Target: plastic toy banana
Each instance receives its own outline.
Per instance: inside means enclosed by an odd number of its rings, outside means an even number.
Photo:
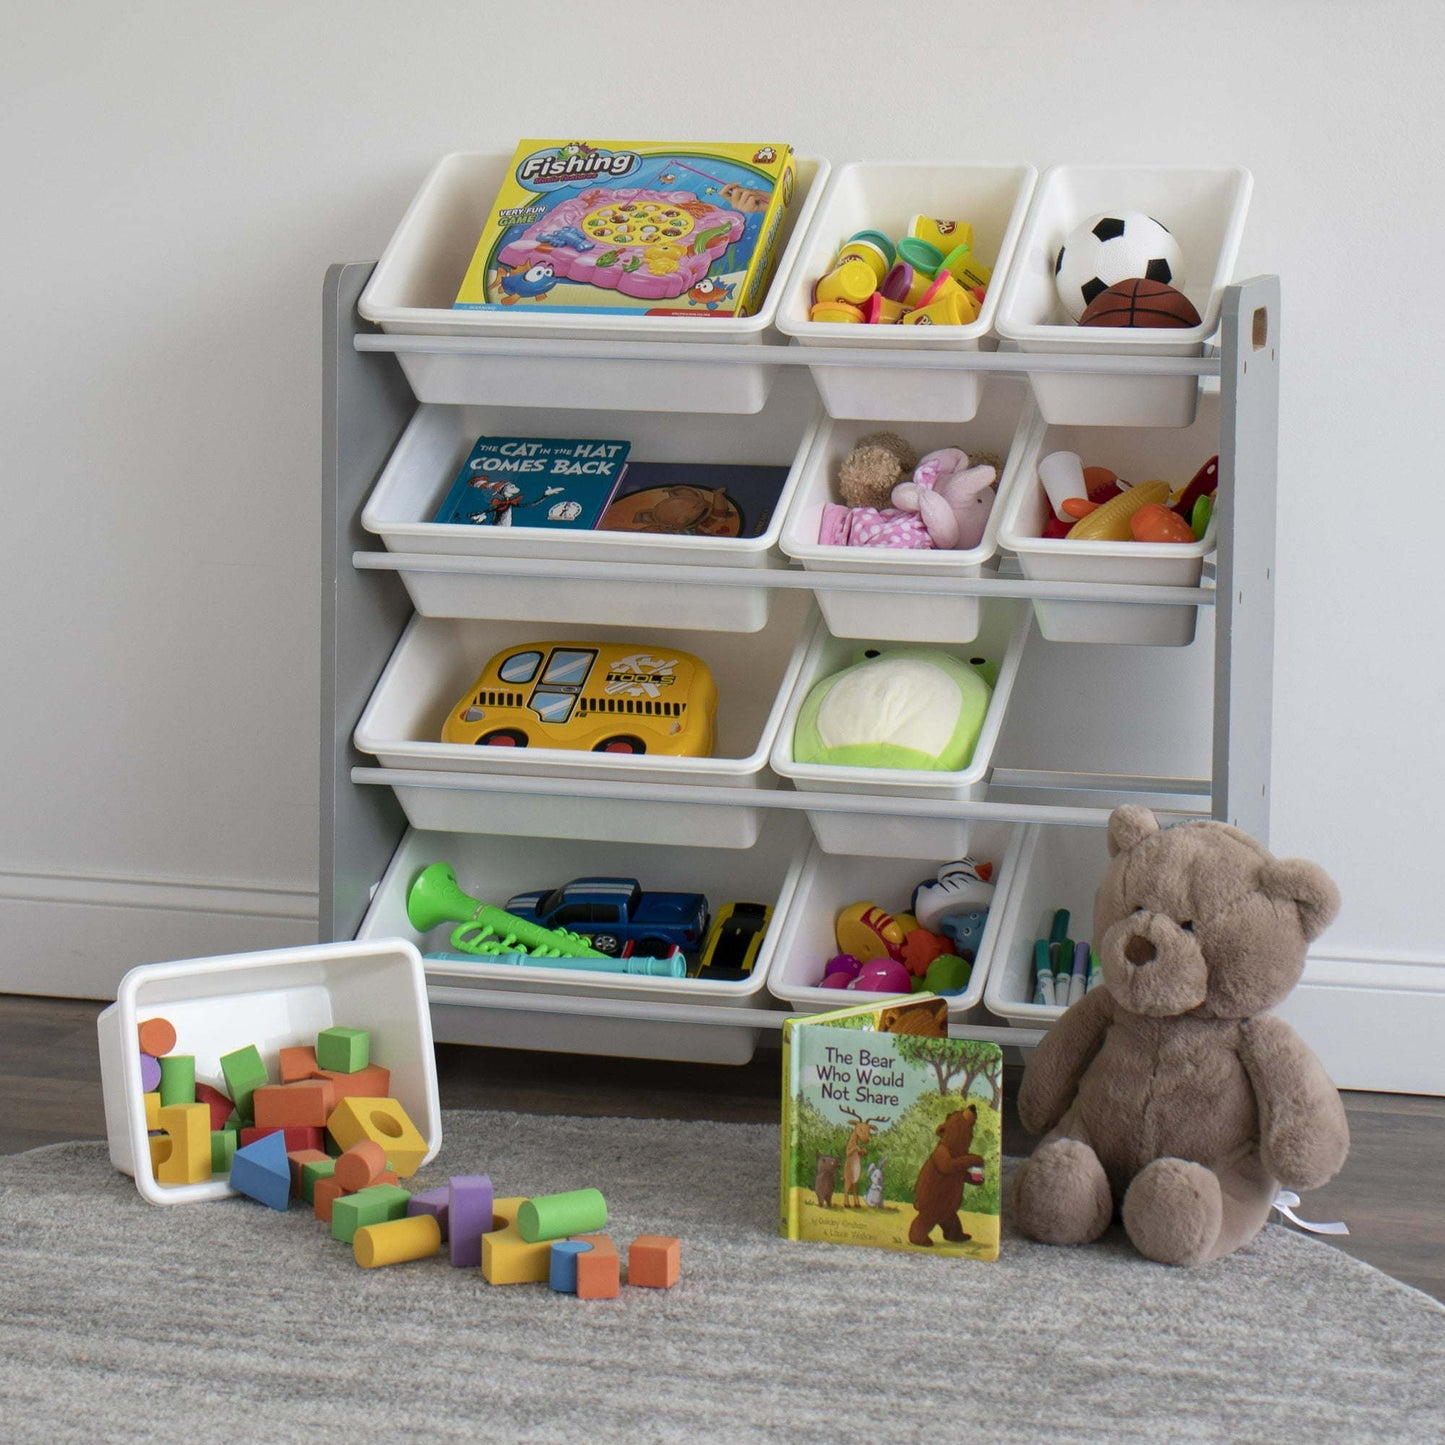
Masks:
[[[1067,534],[1067,540],[1092,541],[1128,541],[1132,539],[1130,519],[1139,508],[1150,503],[1167,503],[1171,492],[1169,485],[1162,481],[1148,481],[1129,488],[1100,505],[1074,524]]]

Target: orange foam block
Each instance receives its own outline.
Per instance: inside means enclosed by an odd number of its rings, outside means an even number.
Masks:
[[[317,1219],[328,1224],[332,1223],[334,1201],[345,1193],[340,1183],[333,1176],[317,1179],[313,1191],[313,1211]]]
[[[387,1158],[382,1145],[375,1140],[370,1138],[360,1140],[345,1150],[336,1160],[334,1176],[346,1192],[357,1192],[380,1181],[383,1174],[387,1172]]]
[[[325,1128],[336,1103],[335,1086],[327,1079],[304,1079],[296,1082],[261,1086],[255,1090],[252,1099],[254,1120],[256,1127],[308,1127]]]
[[[278,1056],[278,1072],[282,1083],[293,1083],[313,1078],[318,1076],[318,1067],[314,1046],[281,1047]]]
[[[648,1235],[638,1235],[628,1249],[628,1285],[652,1288],[669,1288],[680,1278],[680,1241],[675,1237]]]
[[[390,1070],[380,1065],[371,1065],[354,1073],[346,1073],[318,1068],[314,1072],[315,1077],[328,1079],[333,1083],[337,1102],[350,1097],[373,1098],[386,1098],[390,1093]]]
[[[288,1150],[291,1178],[291,1192],[293,1197],[303,1198],[303,1171],[306,1163],[327,1163],[330,1157],[321,1150],[312,1149]]]
[[[398,1101],[392,1098],[363,1096],[342,1098],[327,1120],[327,1130],[343,1152],[364,1139],[371,1139],[381,1145],[391,1169],[399,1176],[405,1178],[415,1173],[427,1156],[427,1143]]]
[[[591,1248],[577,1256],[577,1296],[581,1299],[596,1299],[617,1298],[620,1292],[621,1266],[620,1256],[609,1236],[601,1233],[573,1236],[574,1242],[589,1244]]]
[[[159,1057],[167,1054],[175,1047],[177,1040],[176,1030],[169,1020],[162,1017],[155,1017],[142,1021],[138,1026],[138,1041],[140,1051],[153,1057]]]

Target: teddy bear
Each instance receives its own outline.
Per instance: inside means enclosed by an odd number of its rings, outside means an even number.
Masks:
[[[861,454],[872,460],[861,474],[876,484],[903,460],[877,440],[892,434],[879,434],[860,443],[845,461],[838,488],[845,504],[825,503],[820,517],[819,540],[821,544],[920,550],[970,550],[981,543],[993,505],[997,469],[994,463],[971,458],[957,447],[935,449],[914,464],[909,475],[894,482],[881,497],[859,483],[855,460]]]
[[[1285,999],[1302,972],[1307,945],[1328,926],[1340,906],[1337,888],[1321,867],[1307,860],[1276,857],[1246,833],[1218,821],[1186,821],[1163,829],[1149,809],[1131,805],[1114,809],[1107,828],[1108,865],[1095,897],[1093,933],[1103,983],[1070,1005],[1028,1060],[1018,1098],[1020,1120],[1031,1133],[1047,1135],[1014,1175],[1013,1220],[1025,1235],[1050,1244],[1082,1245],[1100,1237],[1118,1214],[1133,1246],[1150,1260],[1189,1267],[1222,1258],[1246,1244],[1262,1229],[1281,1185],[1297,1191],[1318,1187],[1338,1172],[1348,1154],[1348,1125],[1339,1095],[1316,1056],[1288,1025],[1268,1011]]]
[[[941,1226],[943,1239],[957,1243],[971,1238],[964,1232],[959,1214],[964,1187],[971,1171],[977,1171],[984,1163],[983,1156],[969,1152],[977,1119],[977,1106],[969,1105],[951,1112],[935,1129],[940,1141],[921,1167],[915,1184],[914,1199],[915,1214],[908,1231],[909,1244],[921,1247],[932,1247],[931,1230]]]

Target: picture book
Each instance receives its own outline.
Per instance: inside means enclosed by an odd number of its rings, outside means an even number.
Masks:
[[[597,525],[624,474],[630,442],[617,440],[539,438],[485,435],[478,438],[432,521],[438,523],[590,530]]]
[[[781,1166],[781,1232],[785,1237],[988,1260],[998,1257],[1000,1234],[1002,1049],[994,1043],[947,1036],[947,999],[920,993],[793,1019],[784,1022]]]
[[[753,538],[766,533],[791,468],[785,465],[702,463],[633,462],[598,524],[600,530],[658,533],[733,538]]]
[[[780,224],[795,194],[796,172],[792,149],[783,143],[703,143],[524,140],[514,154],[454,302],[454,309],[647,314],[666,316],[746,316],[758,311],[775,261]]]

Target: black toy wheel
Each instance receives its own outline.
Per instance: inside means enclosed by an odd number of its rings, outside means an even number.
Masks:
[[[525,747],[529,744],[526,734],[517,729],[512,728],[494,729],[480,736],[476,741],[476,745],[481,745]]]
[[[632,754],[646,754],[646,745],[642,739],[633,735],[617,735],[603,740],[594,747],[593,751]]]

